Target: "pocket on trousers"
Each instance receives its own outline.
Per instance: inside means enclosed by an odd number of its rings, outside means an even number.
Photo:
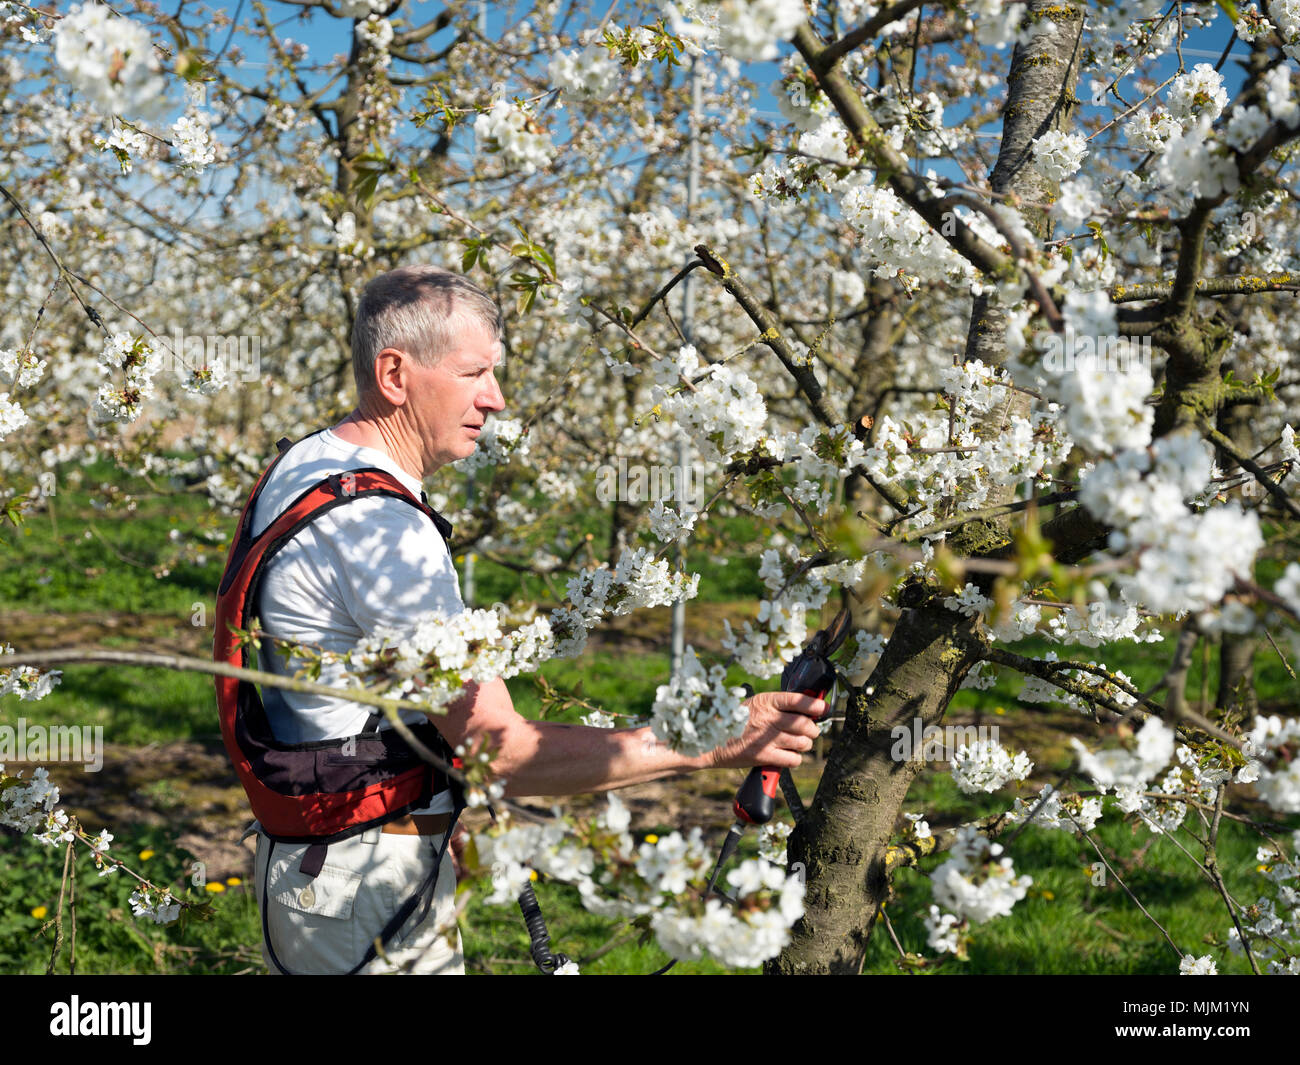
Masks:
[[[351,918],[354,901],[362,879],[359,873],[324,865],[317,876],[310,877],[299,871],[296,860],[281,865],[273,864],[268,889],[269,897],[283,907],[305,915],[346,920]]]
[[[361,874],[326,864],[315,878],[298,871],[303,851],[299,848],[288,852],[284,860],[273,860],[268,874],[267,891],[267,923],[273,948],[280,964],[291,973],[309,975],[346,973],[359,962],[364,951],[356,925],[355,904],[362,879]]]

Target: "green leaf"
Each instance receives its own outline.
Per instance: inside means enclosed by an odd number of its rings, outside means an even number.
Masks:
[[[482,254],[482,242],[476,238],[462,238],[460,242],[464,245],[466,249],[462,257],[462,273],[468,273],[481,258]]]

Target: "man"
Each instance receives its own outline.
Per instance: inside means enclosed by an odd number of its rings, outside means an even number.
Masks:
[[[337,426],[299,442],[285,454],[264,485],[251,519],[254,535],[269,525],[298,495],[330,474],[371,466],[390,472],[419,498],[421,482],[444,465],[472,455],[487,416],[506,407],[494,374],[501,357],[501,317],[492,298],[462,277],[428,266],[409,266],[381,275],[368,285],[358,307],[351,341],[358,407]],[[389,497],[358,498],[323,515],[298,533],[268,565],[255,608],[267,633],[334,651],[346,652],[379,627],[411,628],[414,616],[441,608],[451,614],[464,608],[447,545],[427,515]],[[795,693],[764,693],[749,699],[750,719],[743,737],[703,756],[688,758],[652,741],[648,728],[612,730],[526,720],[515,711],[503,680],[470,685],[437,726],[451,746],[490,740],[508,796],[558,796],[618,788],[685,771],[758,765],[796,766],[815,738],[824,703]],[[302,872],[306,845],[275,844],[260,834],[255,876],[259,902],[266,897],[263,921],[281,967],[295,973],[346,972],[359,962],[371,940],[432,870],[453,808],[445,791],[429,807],[329,847],[326,863],[313,875]],[[454,929],[454,876],[445,858],[433,906],[425,920],[410,919],[386,951],[391,964],[420,972],[463,973],[460,941]],[[365,704],[269,689],[263,691],[267,717],[277,742],[306,743],[357,735],[372,711]],[[264,641],[263,669],[293,672]],[[362,972],[393,971],[377,957]],[[320,682],[331,685],[339,675],[325,670]]]

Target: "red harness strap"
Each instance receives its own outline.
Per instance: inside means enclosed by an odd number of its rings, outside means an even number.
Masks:
[[[394,730],[377,731],[378,715],[373,715],[362,734],[344,739],[288,744],[275,741],[257,687],[250,682],[217,675],[215,683],[223,741],[256,816],[268,837],[285,842],[326,842],[347,838],[428,805],[431,796],[452,786],[444,774],[422,760]],[[309,523],[336,507],[367,496],[391,496],[419,509],[433,521],[445,539],[451,531],[448,523],[386,471],[371,467],[332,475],[303,493],[256,538],[251,536],[251,517],[261,489],[286,447],[259,479],[242,512],[217,597],[214,660],[245,668],[248,664],[247,646],[240,646],[231,626],[247,630],[266,565],[287,542]],[[411,729],[422,742],[449,763],[453,753],[431,723],[420,722]]]

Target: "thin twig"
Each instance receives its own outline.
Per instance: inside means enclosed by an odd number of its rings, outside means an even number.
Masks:
[[[1146,909],[1137,897],[1122,880],[1091,835],[1083,830],[1075,818],[1064,807],[1062,811],[1074,823],[1081,836],[1088,841],[1101,860],[1103,864],[1139,909],[1161,932],[1181,961],[1184,955],[1174,942],[1168,932]]]

